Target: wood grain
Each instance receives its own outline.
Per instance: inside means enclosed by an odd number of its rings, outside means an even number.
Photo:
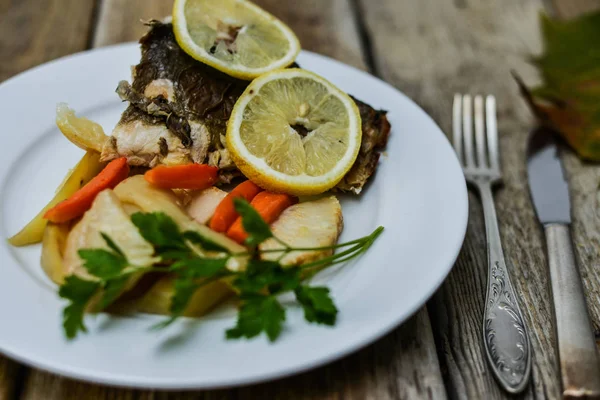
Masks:
[[[176,400],[253,399],[286,400],[325,399],[374,400],[413,399],[445,399],[445,389],[437,371],[438,366],[435,351],[431,345],[433,339],[430,332],[422,332],[420,327],[428,323],[426,312],[418,314],[393,333],[369,347],[333,364],[296,376],[267,383],[234,389],[200,392],[165,392],[119,389],[78,382],[35,370],[29,378],[22,398],[30,400],[79,400],[83,398],[91,400],[103,399],[118,400]],[[423,333],[418,340],[411,339],[415,332]]]
[[[171,14],[173,0],[100,0],[100,4],[98,17],[92,42],[92,47],[99,47],[122,42],[133,41],[137,41],[147,30],[146,26],[141,22],[153,19],[157,19],[161,20]]]
[[[598,187],[600,180],[600,170],[597,165],[583,162],[570,150],[564,149],[562,156],[568,175],[571,193],[573,219],[574,243],[578,256],[583,281],[587,296],[588,307],[592,315],[593,323],[598,345],[600,350],[600,206],[600,199]],[[591,11],[600,11],[600,0],[554,0],[553,7],[557,17],[563,19],[570,19]]]
[[[6,400],[13,399],[16,392],[17,392],[21,375],[25,368],[17,363],[4,357],[0,357],[0,400]]]
[[[354,14],[352,10],[352,0],[312,0],[292,1],[270,0],[252,0],[257,4],[274,14],[292,28],[299,38],[303,49],[320,53],[362,69],[367,70],[358,30],[354,18]]]
[[[593,11],[600,10],[600,0],[552,0],[552,4],[555,10],[557,16],[567,19],[572,18],[585,13]]]
[[[534,353],[533,380],[523,398],[559,398],[559,383],[550,298],[548,291],[547,267],[541,229],[534,215],[528,192],[525,165],[526,138],[533,122],[510,77],[510,70],[514,69],[530,84],[536,83],[537,75],[526,62],[526,57],[541,50],[537,15],[543,8],[543,2],[535,0],[471,0],[403,2],[401,7],[395,0],[384,0],[374,3],[362,0],[363,8],[373,48],[374,59],[382,75],[414,99],[428,111],[446,132],[450,132],[452,96],[455,92],[493,94],[497,96],[501,151],[505,186],[497,192],[496,204],[507,263],[528,324]],[[462,399],[479,398],[494,399],[506,397],[494,381],[483,356],[481,326],[487,271],[485,233],[479,200],[471,195],[470,225],[464,247],[453,271],[430,305],[433,325],[450,397]],[[590,220],[596,206],[595,193],[598,181],[590,176],[580,184],[573,178],[576,239],[588,235],[580,244],[585,249],[584,258],[597,260],[598,245],[590,237],[597,239],[597,216]],[[588,276],[586,287],[599,287],[591,265],[585,265]],[[596,324],[599,316],[594,310]]]
[[[263,384],[236,389],[204,392],[171,393],[118,389],[83,383],[35,370],[31,370],[25,381],[22,399],[32,400],[127,399],[228,399],[232,398],[289,399],[371,399],[375,400],[398,399],[442,399],[446,396],[427,312],[424,308],[400,328],[371,346],[335,363],[301,375]],[[358,30],[355,24],[351,4],[348,0],[288,2],[284,4],[275,0],[260,0],[256,2],[289,24],[299,36],[304,48],[328,55],[362,69],[366,69]],[[170,13],[172,0],[103,0],[98,12],[98,22],[92,42],[94,46],[102,46],[123,41],[137,40],[143,32],[143,26],[137,22],[141,18],[161,18]]]
[[[44,62],[85,49],[93,12],[93,1],[70,0],[22,0],[18,1],[0,0],[0,53],[2,61],[0,65],[0,81],[22,71]]]
[[[87,33],[91,23],[93,12],[93,2],[74,0],[49,0],[42,2],[34,0],[13,1],[9,0],[0,0],[0,74],[0,82],[22,71],[47,61],[85,49]],[[0,356],[0,400],[12,399],[19,390],[20,384],[20,378],[25,368],[10,360]],[[66,15],[63,7],[68,7],[71,11]]]

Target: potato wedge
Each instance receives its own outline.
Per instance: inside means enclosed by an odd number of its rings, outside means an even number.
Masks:
[[[83,261],[79,255],[79,249],[108,249],[108,246],[100,233],[106,234],[121,250],[130,264],[134,266],[147,266],[152,265],[159,260],[153,256],[154,250],[151,244],[145,241],[125,210],[117,197],[112,190],[106,189],[98,194],[91,207],[73,228],[67,237],[64,254],[65,271],[69,274],[73,274],[88,279],[93,279],[83,265]],[[128,288],[132,287],[136,280],[132,280],[132,284]]]
[[[214,214],[217,207],[220,203],[227,195],[228,193],[216,187],[211,187],[193,194],[189,203],[186,207],[187,214],[200,224],[205,225],[207,224]]]
[[[69,224],[60,224],[48,223],[44,230],[42,245],[41,264],[45,272],[50,279],[58,285],[62,284],[66,275],[65,265],[63,261],[64,250],[68,234],[69,234]]]
[[[285,243],[295,248],[309,248],[331,246],[337,243],[343,227],[343,218],[340,203],[334,195],[317,200],[301,202],[287,208],[271,226],[272,233]],[[263,253],[260,258],[268,260],[279,260],[283,266],[300,265],[326,257],[332,254],[334,250],[314,250],[312,251],[294,251],[284,255],[280,252]],[[282,244],[271,237],[259,245],[259,250],[275,250],[284,248]]]
[[[102,127],[98,124],[84,117],[77,117],[73,109],[71,109],[64,103],[57,104],[56,123],[58,127],[67,139],[77,146],[87,151],[94,151],[101,153],[104,145],[108,138],[105,134]]]
[[[100,154],[94,151],[88,151],[74,168],[68,173],[63,182],[58,188],[54,197],[21,231],[9,239],[9,243],[15,246],[23,246],[41,242],[43,237],[45,228],[48,221],[43,217],[47,210],[66,199],[87,183],[102,170],[103,165],[100,161]]]
[[[133,311],[153,314],[168,315],[172,297],[174,292],[172,276],[166,276],[157,281],[142,297],[133,301],[132,307]],[[197,290],[191,299],[184,313],[185,316],[192,317],[198,317],[203,316],[234,293],[231,289],[228,284],[222,281],[215,281]]]
[[[182,230],[191,230],[196,232],[211,241],[226,248],[233,253],[244,252],[245,248],[223,235],[212,230],[206,226],[199,224],[186,214],[177,204],[177,199],[172,191],[157,188],[148,183],[141,174],[129,178],[119,184],[114,190],[118,198],[124,203],[129,203],[134,205],[146,212],[163,212],[168,215],[179,225]],[[246,257],[236,257],[235,259],[231,259],[228,267],[233,270],[237,270],[245,267]]]

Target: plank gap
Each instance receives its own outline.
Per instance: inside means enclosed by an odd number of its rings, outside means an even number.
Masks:
[[[358,33],[360,45],[362,52],[363,58],[368,69],[371,74],[380,77],[380,72],[377,64],[371,37],[367,24],[364,18],[363,6],[359,0],[349,0],[351,10]]]
[[[438,298],[439,294],[435,294],[427,303],[426,306],[430,319],[430,323],[436,350],[438,357],[438,362],[443,384],[448,398],[450,399],[454,399],[458,398],[458,391],[454,384],[450,371],[451,367],[445,354],[443,354],[445,348],[442,336],[434,330],[440,326],[444,326],[444,330],[447,328],[448,320],[446,313],[441,311],[443,306],[436,303],[440,302]],[[433,322],[437,320],[437,324]]]
[[[554,12],[554,16],[565,20],[575,18],[584,14],[599,10],[600,10],[600,0],[545,0],[551,3],[547,8],[551,8]]]
[[[31,371],[31,369],[25,365],[19,364],[17,368],[16,372],[14,376],[14,385],[12,391],[12,398],[16,400],[21,398],[26,386],[27,377]]]
[[[86,49],[90,49],[95,47],[96,36],[98,25],[100,18],[100,14],[102,6],[103,6],[104,0],[95,0],[92,9],[90,18],[90,22],[87,35]]]
[[[542,0],[543,8],[543,12],[552,17],[556,17],[557,15],[557,10],[555,6],[555,4],[553,0]]]

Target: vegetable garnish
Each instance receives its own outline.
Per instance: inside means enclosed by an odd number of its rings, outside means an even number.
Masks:
[[[217,232],[226,232],[239,216],[235,210],[233,199],[238,198],[242,198],[249,202],[251,202],[258,193],[263,190],[251,181],[247,180],[236,186],[218,205],[210,221],[210,228]]]
[[[154,246],[156,256],[161,259],[160,264],[147,266],[131,266],[123,253],[107,235],[103,237],[109,249],[84,249],[79,252],[85,267],[95,280],[84,279],[74,276],[67,277],[59,292],[60,296],[68,300],[69,304],[63,311],[63,327],[68,338],[74,338],[79,331],[86,332],[83,317],[86,309],[101,311],[113,303],[130,275],[156,271],[173,273],[176,277],[170,309],[171,317],[154,327],[163,328],[182,316],[193,295],[198,288],[220,279],[227,278],[238,292],[241,302],[236,325],[226,332],[227,339],[252,338],[264,332],[271,342],[276,340],[281,333],[287,312],[278,298],[281,293],[292,292],[303,309],[305,318],[308,322],[329,325],[335,324],[338,311],[332,299],[328,288],[311,286],[301,281],[323,268],[349,260],[365,252],[383,231],[383,227],[379,227],[369,235],[349,242],[321,248],[294,248],[282,242],[284,249],[270,250],[259,250],[257,246],[266,239],[275,238],[269,226],[255,209],[243,199],[235,198],[234,203],[235,209],[241,217],[243,226],[248,235],[245,243],[250,247],[244,253],[233,253],[192,231],[181,231],[175,222],[164,213],[135,213],[131,218],[143,237]],[[346,248],[336,254],[307,264],[285,268],[277,261],[266,261],[259,258],[260,254],[275,251],[284,255],[294,251],[333,249]],[[250,260],[245,271],[230,271],[226,266],[230,257],[249,256]],[[200,248],[213,254],[211,258],[201,255]]]
[[[298,198],[287,194],[274,193],[263,191],[256,195],[250,204],[252,209],[256,211],[259,216],[268,224],[273,223],[283,211],[290,206],[298,202]],[[246,226],[243,222],[243,218],[240,216],[227,231],[227,236],[241,244],[248,240],[249,235],[245,229]],[[237,211],[238,206],[236,206]]]
[[[218,180],[218,168],[204,164],[188,164],[184,165],[177,165],[171,166],[161,165],[149,170],[144,174],[144,178],[153,185],[165,189],[182,189],[201,190],[206,189],[214,185]]]
[[[57,190],[53,198],[22,230],[9,239],[9,243],[15,246],[23,246],[40,242],[43,238],[45,228],[48,222],[44,217],[47,211],[61,202],[67,199],[80,189],[97,175],[101,171],[103,166],[100,162],[100,154],[94,151],[87,151],[77,165],[70,170],[62,183]]]
[[[57,223],[67,222],[84,214],[91,206],[98,193],[106,189],[112,189],[119,183],[128,177],[129,171],[126,157],[122,157],[112,161],[96,176],[92,179],[84,186],[67,199],[59,203],[44,214],[44,218],[52,222]]]

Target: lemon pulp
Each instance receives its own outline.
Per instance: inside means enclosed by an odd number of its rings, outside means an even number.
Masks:
[[[176,0],[173,11],[174,29],[177,41],[186,52],[195,58],[233,76],[243,79],[251,79],[265,72],[287,66],[293,62],[300,49],[298,40],[289,27],[275,17],[248,1],[244,0]]]
[[[334,186],[351,167],[357,156],[361,138],[360,117],[355,104],[347,95],[325,80],[310,72],[298,69],[274,71],[252,83],[237,102],[228,126],[228,147],[238,167],[247,176],[265,188],[297,194],[312,194],[322,192]]]

